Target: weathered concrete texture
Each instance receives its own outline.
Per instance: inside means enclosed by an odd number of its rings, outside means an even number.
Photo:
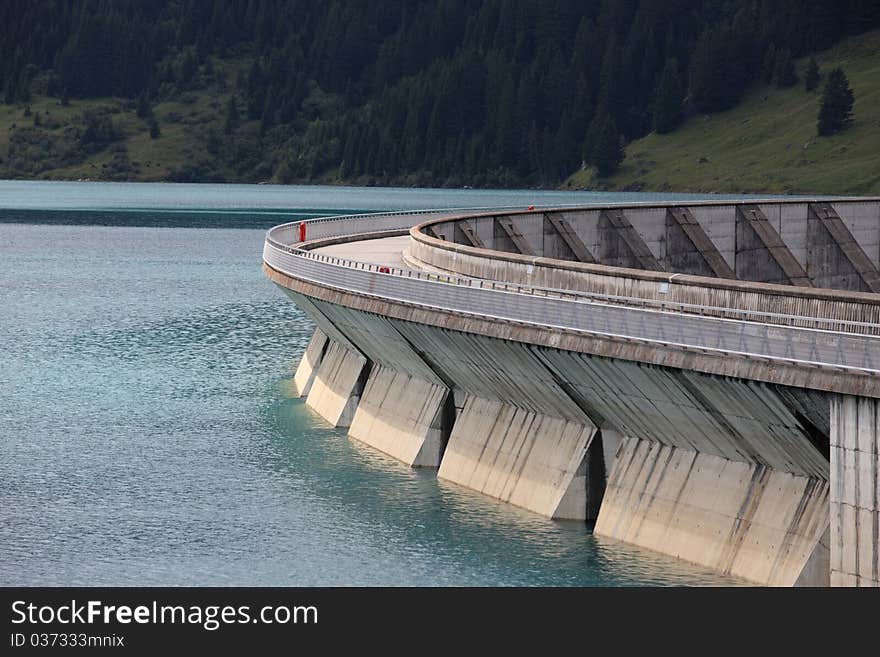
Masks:
[[[349,427],[357,408],[363,383],[361,376],[367,362],[364,357],[335,342],[331,342],[319,367],[306,401],[307,405],[333,426],[342,427]]]
[[[572,226],[561,213],[544,213],[543,257],[577,261],[587,263],[596,263],[593,255],[577,234]]]
[[[585,519],[587,505],[586,454],[596,430],[592,425],[585,425],[539,414],[496,401],[468,395],[456,420],[438,475],[442,479],[447,480],[552,518]]]
[[[736,274],[739,279],[770,283],[810,287],[811,283],[802,266],[782,240],[778,232],[770,223],[762,210],[757,205],[744,205],[736,207]]]
[[[416,467],[438,467],[443,453],[444,441],[443,410],[448,391],[446,387],[427,382],[383,366],[374,366],[371,371],[349,430],[349,435],[409,465]]]
[[[660,271],[665,270],[657,257],[653,254],[643,238],[621,210],[603,210],[599,216],[599,227],[600,243],[599,260],[603,265]]]
[[[880,273],[872,261],[862,249],[840,217],[829,203],[809,203],[807,266],[807,271],[815,286],[844,290],[880,292]]]
[[[318,308],[314,299],[290,289],[275,281],[286,295],[291,298],[298,307],[311,318],[322,332],[333,342],[340,344],[353,351],[357,351],[357,349],[344,333],[339,330]]]
[[[880,586],[880,547],[877,542],[880,531],[880,442],[880,400],[843,395],[832,396],[831,407],[831,586]]]
[[[704,276],[735,279],[736,274],[709,238],[706,233],[688,209],[683,207],[675,207],[667,209],[666,218],[666,262],[668,271]]]
[[[484,246],[483,242],[475,232],[470,223],[466,221],[460,221],[455,223],[454,228],[454,241],[457,243],[467,244],[474,247],[483,248]]]
[[[880,304],[876,295],[848,292],[843,293],[814,289],[808,292],[785,284],[772,287],[755,283],[631,269],[617,269],[589,263],[545,259],[471,249],[445,243],[430,242],[422,235],[411,236],[408,255],[412,266],[447,273],[453,273],[496,281],[568,290],[700,305],[706,307],[705,314],[726,316],[728,309],[735,309],[862,322],[876,325],[880,320]],[[878,333],[867,326],[859,330],[869,333]]]
[[[828,587],[830,584],[830,527],[825,530],[820,539],[815,546],[812,554],[806,563],[794,585],[797,587]]]
[[[346,336],[356,349],[370,361],[436,384],[443,383],[393,325],[389,319],[383,316],[313,299],[312,302],[316,309]]]
[[[531,246],[512,219],[508,217],[499,217],[495,218],[494,233],[496,248],[500,246],[503,250],[515,252],[525,255],[533,255],[535,252]],[[543,244],[541,244],[541,250],[537,252],[539,253],[543,250]]]
[[[605,497],[595,529],[596,534],[635,544],[711,568],[719,573],[732,575],[765,585],[791,586],[798,580],[828,525],[828,485],[825,479],[799,476],[758,465],[729,460],[626,437],[623,442],[606,488]]]
[[[578,405],[573,402],[529,347],[521,343],[442,329],[414,323],[391,320],[394,327],[420,352],[431,358],[431,366],[450,387],[477,397],[497,400],[535,413],[564,419],[579,423],[589,423],[588,417]]]
[[[343,258],[357,261],[402,268],[406,266],[402,255],[407,246],[409,239],[408,235],[387,237],[362,241],[343,242],[313,249],[314,252],[329,256]]]
[[[880,267],[880,204],[876,201],[877,200],[833,202],[831,204],[837,214],[846,225],[850,232],[874,264]]]
[[[736,353],[717,353],[712,351],[683,348],[674,344],[647,343],[604,335],[588,335],[530,323],[502,320],[476,315],[462,315],[454,311],[418,306],[390,298],[379,301],[359,293],[332,289],[283,274],[264,264],[264,270],[271,279],[311,297],[395,319],[395,325],[414,324],[437,327],[498,339],[538,345],[604,357],[648,363],[670,368],[692,370],[704,373],[816,390],[880,398],[880,377],[848,370],[806,366],[799,363],[767,359],[743,358]],[[419,347],[419,352],[429,360],[430,353]],[[867,348],[864,353],[866,359],[874,356]],[[776,329],[768,327],[766,331],[768,336]],[[739,343],[734,339],[724,344]]]
[[[320,329],[316,329],[306,349],[301,358],[295,373],[294,379],[295,397],[303,397],[307,396],[311,388],[319,366],[323,358],[326,349],[328,345],[328,340],[326,336]]]
[[[808,476],[827,477],[827,460],[815,445],[817,427],[812,423],[808,426],[801,414],[790,408],[774,387],[765,384],[625,361],[549,349],[535,349],[558,380],[601,429],[613,429],[629,437],[651,440],[661,444],[725,458],[763,465]],[[821,394],[812,392],[814,403],[827,403]]]

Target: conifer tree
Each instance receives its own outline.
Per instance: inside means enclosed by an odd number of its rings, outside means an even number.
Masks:
[[[797,83],[797,77],[790,51],[786,48],[778,51],[774,68],[774,81],[777,87],[784,88],[790,87]]]
[[[653,127],[659,133],[666,133],[672,131],[677,125],[681,117],[684,88],[678,69],[677,60],[671,59],[666,62],[654,97],[653,120]]]
[[[237,104],[234,95],[229,98],[227,106],[226,120],[224,126],[224,131],[227,135],[232,133],[237,129],[240,119]]]
[[[146,93],[144,93],[139,96],[137,108],[137,116],[142,119],[149,119],[153,114],[152,107]]]
[[[807,65],[804,78],[806,91],[811,92],[817,88],[821,78],[819,67],[814,57],[811,57]]]
[[[762,72],[764,82],[768,84],[772,82],[773,80],[777,58],[777,54],[775,44],[771,43],[768,48],[764,58]]]
[[[617,126],[613,118],[606,114],[600,121],[593,157],[593,162],[596,166],[598,174],[603,177],[611,175],[618,167],[623,160],[624,155]]]
[[[847,77],[841,68],[835,68],[830,73],[821,98],[817,124],[818,133],[821,137],[839,132],[852,121],[852,112],[854,101],[854,95],[849,85]]]

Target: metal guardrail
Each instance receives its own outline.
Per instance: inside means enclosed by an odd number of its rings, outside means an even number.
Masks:
[[[273,227],[267,234],[267,240],[281,247],[297,243],[299,225],[305,222],[308,226],[308,236],[309,240],[344,236],[352,234],[352,222],[356,222],[356,234],[410,228],[418,222],[410,218],[430,215],[451,217],[463,212],[476,212],[498,210],[525,209],[521,206],[512,206],[508,207],[481,207],[446,209],[409,210],[390,212],[344,215],[291,222]]]
[[[829,327],[797,326],[796,322],[822,323],[816,318],[728,309],[708,308],[691,304],[580,293],[423,272],[355,261],[303,250],[283,241],[298,227],[299,221],[274,228],[267,235],[263,259],[272,268],[300,279],[354,293],[495,320],[510,321],[641,342],[717,352],[732,355],[766,358],[811,366],[851,370],[872,375],[880,375],[880,337],[840,330],[841,325],[854,328],[865,323],[824,320]],[[309,239],[407,229],[425,214],[457,214],[463,210],[426,211],[347,216],[317,220],[343,232],[331,235],[315,235],[309,221]],[[727,309],[733,317],[708,316],[702,313]]]
[[[418,271],[390,266],[384,266],[331,256],[296,248],[296,240],[286,241],[286,237],[297,237],[299,222],[293,222],[272,228],[267,235],[267,242],[288,252],[352,268],[471,287],[487,288],[496,290],[580,300],[589,300],[606,303],[710,316],[743,321],[755,321],[786,326],[799,326],[837,332],[880,334],[880,324],[734,308],[611,294],[508,283],[458,275],[450,275]],[[453,209],[340,216],[309,221],[309,240],[352,235],[359,235],[407,229],[418,223],[410,219],[428,214],[453,216],[465,211],[485,210],[485,208]],[[331,230],[314,230],[314,223],[335,225]],[[350,225],[352,220],[358,221],[355,226]],[[495,210],[509,208],[491,208]]]

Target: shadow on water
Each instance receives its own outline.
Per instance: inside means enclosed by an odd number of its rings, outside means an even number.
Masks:
[[[66,210],[0,209],[0,225],[5,223],[50,225],[185,228],[211,228],[268,229],[277,224],[334,215],[366,213],[370,210],[338,210],[323,208],[297,208],[292,210],[257,208],[224,211],[212,210],[128,210],[124,209],[104,210]]]

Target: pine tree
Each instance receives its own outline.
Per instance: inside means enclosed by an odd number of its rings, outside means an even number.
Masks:
[[[782,49],[777,52],[773,76],[776,86],[782,88],[790,87],[797,83],[797,77],[790,51],[787,49]]]
[[[197,64],[192,49],[187,49],[180,65],[179,72],[179,79],[180,83],[185,85],[191,82],[197,70]]]
[[[764,82],[768,84],[773,81],[777,59],[777,54],[775,44],[771,43],[769,46],[765,55],[762,70],[762,75]]]
[[[814,57],[811,57],[808,62],[805,74],[805,87],[806,91],[811,92],[817,88],[821,78],[819,67]]]
[[[818,133],[821,136],[831,135],[840,131],[852,121],[852,112],[854,101],[854,95],[849,85],[848,80],[843,70],[835,67],[830,73],[822,95],[817,123]]]
[[[139,96],[137,108],[137,116],[142,119],[149,119],[154,114],[148,97],[146,93],[144,93]]]
[[[676,127],[681,117],[684,88],[678,69],[678,62],[673,58],[666,62],[655,93],[653,113],[653,127],[659,133],[668,133]]]
[[[598,174],[603,177],[611,175],[618,167],[623,160],[624,154],[620,140],[620,135],[613,117],[606,114],[600,121],[600,127],[597,136],[592,161],[596,165]]]
[[[224,132],[227,134],[231,134],[237,129],[239,122],[239,114],[237,104],[234,96],[230,96],[227,106],[227,112],[224,127]]]

